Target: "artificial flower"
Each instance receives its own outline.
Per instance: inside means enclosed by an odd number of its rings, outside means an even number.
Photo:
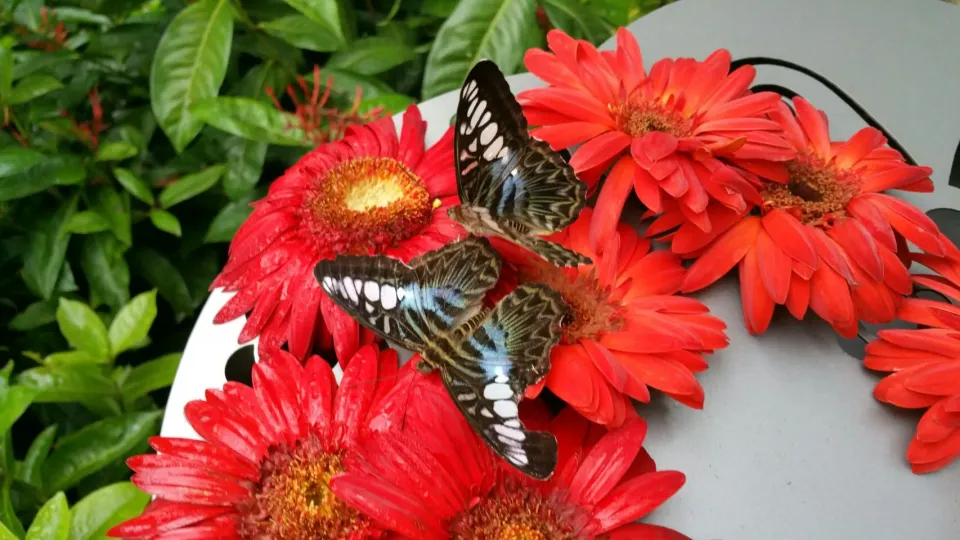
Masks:
[[[886,138],[872,126],[862,129],[845,142],[830,142],[826,115],[799,97],[792,99],[796,114],[783,102],[771,116],[784,129],[795,157],[785,165],[788,175],[780,181],[766,181],[759,187],[763,201],[757,211],[742,216],[721,210],[715,223],[724,223],[708,234],[691,227],[682,227],[670,238],[674,252],[686,255],[699,254],[684,280],[682,292],[692,292],[712,284],[739,263],[741,300],[746,328],[753,334],[763,333],[768,327],[776,305],[784,305],[795,318],[802,319],[809,308],[846,337],[855,337],[859,321],[882,324],[893,319],[905,295],[911,294],[912,287],[908,269],[908,241],[928,254],[958,256],[958,251],[927,215],[908,203],[884,192],[894,189],[922,192],[932,191],[931,168],[907,164],[898,152],[886,146]],[[659,219],[679,221],[666,215]]]
[[[688,538],[665,527],[632,523],[664,503],[684,484],[684,474],[673,471],[658,471],[642,447],[647,424],[639,417],[609,432],[588,422],[568,408],[551,421],[524,418],[528,428],[550,430],[558,439],[558,465],[551,479],[539,482],[521,474],[494,455],[468,425],[445,392],[436,375],[418,375],[404,391],[410,393],[404,428],[378,434],[365,440],[347,460],[348,470],[334,478],[330,485],[336,495],[384,529],[415,539],[491,540],[505,538],[549,538],[553,540],[596,539],[683,540]]]
[[[447,217],[446,207],[458,203],[452,144],[452,130],[428,150],[424,150],[425,123],[415,105],[406,110],[399,139],[391,117],[348,129],[344,139],[315,148],[272,184],[266,197],[254,204],[254,211],[238,230],[230,246],[228,261],[210,288],[223,287],[226,292],[237,292],[215,316],[215,323],[227,322],[249,312],[239,339],[241,344],[259,336],[259,351],[288,344],[289,351],[302,360],[307,356],[315,343],[332,344],[340,361],[349,360],[360,344],[359,325],[324,295],[313,274],[316,263],[340,254],[385,254],[405,261],[439,247],[459,234],[460,228]]]
[[[203,440],[155,437],[149,441],[156,453],[132,457],[127,463],[135,472],[131,482],[156,498],[143,514],[111,529],[109,536],[129,539],[186,538],[193,540],[232,538],[281,538],[288,540],[326,538],[378,538],[381,532],[375,524],[339,500],[329,489],[329,480],[342,470],[357,441],[376,427],[371,424],[390,408],[384,398],[395,383],[399,365],[395,350],[378,351],[373,344],[360,348],[344,371],[339,387],[327,362],[313,355],[304,368],[297,359],[285,351],[273,350],[253,367],[253,387],[228,381],[221,390],[207,390],[206,399],[188,402],[183,414]],[[390,428],[380,420],[381,430]]]
[[[693,374],[708,369],[703,355],[725,347],[728,343],[723,322],[709,314],[706,306],[691,298],[675,296],[685,275],[678,256],[667,251],[650,252],[650,242],[640,237],[631,226],[619,224],[609,246],[599,253],[591,247],[589,240],[591,220],[595,212],[587,207],[571,226],[549,239],[591,258],[594,263],[576,268],[560,268],[549,264],[508,242],[493,241],[505,261],[503,273],[512,284],[528,281],[544,283],[562,295],[570,310],[560,343],[552,349],[550,370],[543,383],[556,395],[592,421],[609,426],[616,426],[637,415],[629,398],[647,402],[650,398],[648,386],[661,390],[685,405],[702,409],[705,392]],[[527,395],[536,396],[536,387]]]
[[[706,210],[711,200],[741,212],[748,208],[750,194],[756,195],[749,181],[751,174],[718,158],[735,158],[742,163],[767,163],[761,170],[771,169],[770,162],[789,160],[791,153],[779,126],[766,117],[781,99],[775,92],[750,93],[749,88],[756,74],[753,66],[743,66],[730,73],[731,59],[729,51],[719,49],[702,62],[689,58],[658,60],[646,73],[637,40],[623,27],[617,33],[616,51],[599,51],[587,42],[575,40],[557,29],[548,33],[547,40],[553,54],[537,49],[528,50],[524,59],[528,69],[551,86],[523,91],[518,96],[528,121],[535,127],[530,133],[558,150],[580,144],[569,162],[580,177],[592,187],[603,173],[611,169],[597,199],[591,242],[600,247],[612,235],[631,189],[650,210],[660,213],[665,202],[675,200],[686,219],[707,232],[713,228]]]
[[[923,326],[916,329],[888,329],[879,331],[876,339],[867,345],[864,365],[870,369],[892,373],[879,382],[873,392],[876,399],[902,408],[927,409],[919,421],[916,432],[906,451],[906,457],[915,473],[924,473],[939,470],[960,457],[960,307],[947,302],[916,298],[906,298],[898,316],[902,320]],[[916,275],[912,278],[917,285],[936,291],[955,302],[960,302],[960,262],[920,255],[917,261],[940,272],[942,276]]]

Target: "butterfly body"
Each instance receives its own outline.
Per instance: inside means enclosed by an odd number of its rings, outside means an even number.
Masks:
[[[578,179],[569,164],[544,142],[533,138],[527,133],[527,123],[501,72],[492,61],[481,61],[474,66],[461,89],[455,127],[455,152],[458,187],[461,205],[448,210],[448,215],[473,234],[500,237],[523,246],[549,261],[560,266],[574,266],[591,262],[588,258],[539,237],[560,231],[575,220],[586,203],[586,185]]]
[[[388,257],[341,256],[318,264],[314,274],[329,297],[358,321],[386,339],[421,354],[420,372],[438,371],[445,388],[472,427],[494,451],[523,472],[536,478],[548,478],[556,466],[556,440],[550,433],[527,431],[519,420],[518,405],[524,390],[544,377],[549,369],[549,352],[560,339],[560,323],[567,310],[560,294],[541,284],[523,284],[490,309],[483,308],[482,300],[499,278],[500,258],[486,239],[473,237],[448,245],[411,261],[409,266]]]

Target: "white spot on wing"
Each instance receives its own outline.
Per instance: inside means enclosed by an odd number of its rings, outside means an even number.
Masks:
[[[503,373],[502,367],[497,366],[497,374],[494,379],[496,383],[505,383],[509,381],[508,376]]]
[[[499,400],[494,402],[493,407],[498,416],[505,418],[515,418],[518,414],[518,407],[513,401],[507,400]]]
[[[516,441],[524,441],[526,437],[525,433],[523,431],[506,426],[505,425],[495,424],[493,427],[497,433],[505,437],[507,437]]]
[[[476,110],[471,116],[471,121],[470,126],[471,130],[475,129],[483,114],[486,108],[487,100],[481,100]]]
[[[344,286],[348,295],[350,299],[353,303],[359,303],[359,297],[356,290],[354,286],[356,282],[349,277],[344,277]]]
[[[510,427],[517,428],[519,429],[521,427],[521,423],[520,422],[517,418],[512,418],[514,419],[506,420],[503,423],[503,424]]]
[[[364,285],[364,294],[368,300],[375,302],[379,300],[379,284],[374,281],[367,281]]]
[[[503,147],[503,137],[501,136],[496,137],[483,153],[483,157],[488,161],[492,161],[500,154]]]
[[[481,132],[479,136],[481,144],[486,145],[490,143],[493,139],[497,132],[497,122],[492,122],[485,127]]]
[[[489,409],[484,408],[480,410],[481,414],[481,415],[487,418],[493,418],[493,414],[489,411]]]
[[[467,116],[473,115],[472,114],[477,105],[478,101],[474,99],[469,102],[469,105],[467,111]]]
[[[490,383],[485,386],[484,391],[484,398],[491,400],[498,400],[509,399],[513,396],[513,392],[508,385],[501,383]]]
[[[365,302],[365,308],[367,312],[367,313],[372,314],[374,311],[374,306],[367,302]]]
[[[390,285],[383,285],[381,288],[381,303],[384,309],[390,310],[396,307],[397,301],[396,291],[394,287]]]
[[[398,287],[396,291],[397,293],[397,297],[399,302],[402,302],[406,294],[405,289],[401,287]]]
[[[529,463],[527,458],[525,454],[520,453],[520,454],[511,455],[510,460],[517,465],[521,466],[525,466]]]

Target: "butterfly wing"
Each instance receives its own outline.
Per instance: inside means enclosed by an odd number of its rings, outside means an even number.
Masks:
[[[444,383],[452,398],[473,428],[496,453],[523,473],[543,480],[551,475],[556,465],[557,440],[550,433],[527,431],[518,417],[518,405],[525,389],[543,377],[548,372],[550,351],[560,338],[560,322],[567,308],[558,293],[541,284],[525,284],[505,297],[480,325],[467,325],[453,335],[456,350],[441,371]]]
[[[422,351],[431,336],[447,333],[479,311],[485,294],[498,280],[501,262],[498,255],[485,238],[470,238],[427,253],[411,261],[409,266],[387,256],[339,256],[335,259],[321,261],[315,268],[315,277],[332,300],[352,317],[381,336],[411,350]]]
[[[578,179],[570,165],[544,142],[531,138],[527,132],[527,122],[503,75],[493,62],[484,60],[474,66],[462,87],[458,106],[455,142],[459,193],[463,205],[486,210],[494,220],[509,219],[523,223],[535,234],[547,234],[561,230],[573,222],[586,203],[586,185]]]

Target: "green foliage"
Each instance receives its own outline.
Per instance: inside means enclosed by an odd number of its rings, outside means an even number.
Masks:
[[[125,480],[124,458],[147,450],[146,439],[157,432],[166,392],[176,373],[185,341],[210,284],[225,261],[227,244],[275,178],[318,142],[338,138],[346,124],[405,109],[409,104],[457,88],[474,61],[492,57],[507,74],[522,71],[525,48],[544,45],[546,32],[552,26],[599,45],[616,29],[664,3],[659,0],[121,0],[100,1],[0,0],[0,366],[0,490],[0,538],[100,539],[111,526],[140,512],[147,497]]]

